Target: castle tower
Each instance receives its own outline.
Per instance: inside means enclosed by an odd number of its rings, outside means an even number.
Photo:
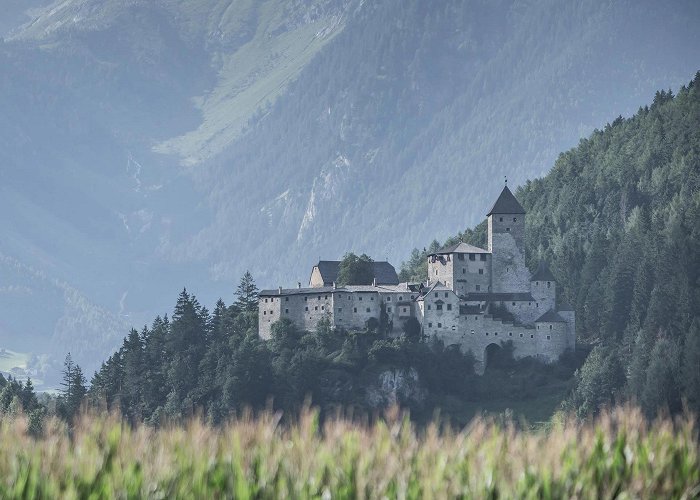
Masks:
[[[488,249],[492,255],[492,282],[491,291],[495,293],[530,292],[530,274],[525,264],[525,251],[524,247],[525,227],[525,211],[518,201],[506,185],[491,210],[487,213],[488,223]]]
[[[541,261],[537,269],[530,279],[530,290],[533,297],[538,303],[541,310],[555,309],[556,305],[556,280],[545,261]]]

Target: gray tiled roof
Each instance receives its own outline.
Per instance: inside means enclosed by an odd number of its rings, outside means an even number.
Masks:
[[[555,277],[551,272],[546,262],[541,260],[537,269],[530,279],[530,281],[556,281]]]
[[[469,244],[463,242],[459,242],[459,243],[445,247],[430,255],[444,254],[459,253],[473,253],[477,254],[486,253],[490,253],[489,251]]]
[[[262,297],[277,296],[310,295],[326,294],[336,292],[354,293],[361,292],[392,293],[404,293],[408,294],[412,293],[405,282],[403,284],[378,286],[368,285],[351,285],[344,287],[339,287],[335,288],[331,286],[319,287],[291,288],[283,288],[280,293],[280,289],[269,289],[260,291],[258,295]]]
[[[468,302],[482,302],[515,301],[526,301],[530,302],[535,300],[530,292],[520,293],[487,293],[474,292],[470,293],[467,293],[464,300]]]
[[[562,323],[567,323],[557,312],[552,309],[550,309],[534,322],[546,322],[553,323],[557,322]]]
[[[372,262],[374,277],[379,285],[395,285],[399,284],[399,279],[395,269],[389,262]],[[315,266],[319,269],[324,285],[330,286],[337,281],[339,272],[340,261],[322,261]]]
[[[512,193],[507,186],[505,186],[499,197],[491,209],[487,214],[487,216],[494,214],[524,214],[526,213],[524,209]]]

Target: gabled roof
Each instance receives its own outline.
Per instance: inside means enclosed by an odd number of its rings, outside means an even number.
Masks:
[[[550,309],[539,318],[535,321],[536,323],[540,322],[557,323],[567,323],[557,312],[552,309]]]
[[[487,216],[494,214],[525,214],[526,212],[507,186],[505,186],[497,200],[491,209],[487,214]]]
[[[555,277],[554,277],[545,261],[540,261],[537,269],[530,279],[530,281],[556,281]]]
[[[477,254],[486,253],[491,253],[486,250],[463,242],[459,242],[459,243],[445,247],[430,255],[446,254],[459,253],[473,253]]]
[[[376,281],[378,285],[399,285],[399,279],[395,269],[389,262],[372,262],[372,267]],[[340,261],[325,261],[321,260],[316,266],[320,273],[325,286],[330,286],[337,281],[339,271]]]

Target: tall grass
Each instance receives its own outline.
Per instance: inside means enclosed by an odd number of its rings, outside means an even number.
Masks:
[[[690,417],[674,421],[668,419],[647,423],[637,409],[616,409],[585,425],[570,421],[539,432],[520,432],[511,425],[476,419],[469,428],[458,432],[433,425],[419,431],[406,418],[389,418],[371,425],[360,425],[344,419],[331,420],[320,426],[317,412],[306,411],[295,425],[281,426],[277,415],[244,416],[221,428],[212,428],[195,419],[185,426],[156,430],[143,426],[132,428],[114,417],[84,416],[70,432],[57,420],[47,421],[42,438],[31,438],[22,418],[0,422],[0,497],[5,498],[332,498],[638,498],[690,498],[700,496],[700,475],[697,434]]]

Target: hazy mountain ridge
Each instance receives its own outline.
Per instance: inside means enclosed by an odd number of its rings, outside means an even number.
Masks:
[[[207,303],[231,293],[232,284],[249,266],[262,286],[305,281],[311,263],[319,257],[334,258],[351,249],[400,262],[417,242],[442,238],[477,221],[506,173],[514,185],[547,170],[557,155],[599,124],[621,113],[630,114],[659,88],[677,87],[696,71],[698,36],[692,29],[700,18],[696,4],[679,0],[670,7],[626,2],[588,2],[569,7],[548,0],[523,8],[511,2],[362,2],[358,0],[131,1],[62,0],[43,7],[37,3],[13,4],[11,12],[22,26],[2,25],[6,41],[0,44],[0,172],[4,181],[0,188],[0,252],[73,287],[96,306],[137,326],[169,308],[167,297],[186,284]],[[13,327],[0,332],[6,345],[21,337],[22,313],[33,303],[28,297],[24,309],[0,302]],[[47,346],[58,314],[35,312],[35,319]],[[21,291],[29,279],[1,273],[0,287]],[[46,311],[64,311],[67,298],[53,293]],[[19,14],[26,7],[36,7],[33,21]]]

